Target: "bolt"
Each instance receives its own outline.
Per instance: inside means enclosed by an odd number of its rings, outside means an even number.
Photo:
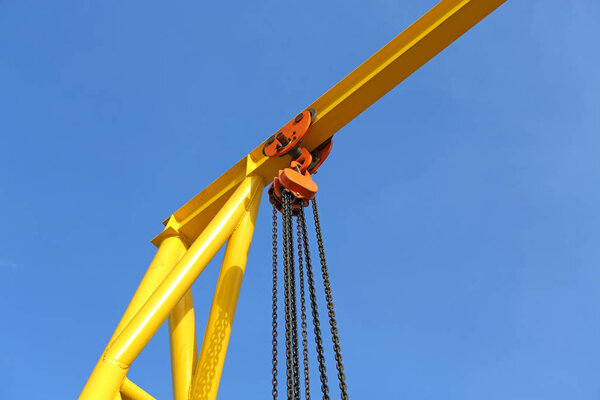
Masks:
[[[276,135],[276,138],[283,146],[287,146],[288,142],[289,144],[289,139],[282,133],[284,132],[280,132]]]
[[[304,115],[305,114],[301,113],[297,115],[294,120],[294,123],[298,123],[303,119]]]

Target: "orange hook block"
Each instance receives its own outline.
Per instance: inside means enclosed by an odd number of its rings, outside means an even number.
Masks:
[[[283,204],[282,199],[282,191],[288,190],[282,186],[278,178],[274,178],[273,183],[268,190],[269,200],[279,211],[282,211]],[[307,207],[309,203],[309,199],[303,199],[295,197],[294,196],[292,204],[292,215],[297,216],[301,208]]]
[[[308,171],[302,173],[296,168],[289,167],[279,171],[278,177],[274,178],[273,183],[269,189],[269,200],[277,209],[281,211],[282,205],[281,195],[284,190],[288,190],[294,197],[294,201],[292,207],[292,215],[297,215],[299,208],[308,206],[310,200],[314,198],[318,190],[317,185]]]
[[[314,198],[318,190],[318,186],[314,181],[308,171],[303,173],[291,168],[285,168],[279,172],[278,178],[281,185],[287,189],[297,198],[311,200]]]
[[[292,208],[293,215],[297,215],[301,208],[308,206],[310,200],[314,198],[319,188],[310,175],[315,173],[330,153],[332,146],[331,138],[325,141],[311,152],[300,144],[316,115],[314,110],[306,110],[299,114],[265,142],[263,153],[270,157],[280,157],[289,153],[292,159],[288,168],[280,170],[268,191],[270,201],[278,210],[282,211],[282,193],[287,190],[294,196]]]

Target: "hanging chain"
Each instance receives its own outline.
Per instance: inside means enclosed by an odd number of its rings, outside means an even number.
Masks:
[[[299,293],[296,292],[295,244],[292,213],[294,196],[286,190],[282,194],[282,232],[285,321],[286,378],[287,400],[301,400],[301,393],[299,351],[297,296],[300,296],[300,309],[302,336],[302,348],[305,396],[307,400],[311,398],[309,373],[307,308],[305,294],[304,268],[306,268],[306,276],[313,322],[317,357],[323,400],[330,400],[329,390],[321,329],[320,325],[313,270],[310,256],[309,243],[304,208],[299,207],[296,223]],[[347,388],[342,360],[341,350],[333,299],[316,200],[313,199],[312,204],[323,281],[340,391],[342,400],[348,400]],[[272,346],[273,400],[277,399],[278,391],[277,308],[277,209],[273,208],[273,267]]]
[[[319,367],[321,386],[324,400],[330,400],[326,371],[324,353],[322,342],[319,318],[312,267],[310,255],[307,231],[304,210],[301,208],[299,215],[301,225],[302,235],[306,265],[307,279],[309,287],[309,295],[311,303],[313,321],[317,356]]]
[[[294,240],[292,218],[292,207],[293,197],[288,191],[284,201],[288,202],[287,207],[288,211],[286,215],[287,220],[287,242],[283,245],[288,247],[288,251],[289,257],[288,262],[290,285],[289,283],[291,300],[290,302],[292,338],[292,359],[293,373],[294,399],[300,400],[300,377],[299,370],[298,347],[298,330],[297,321],[296,290],[295,276],[294,259]]]
[[[303,266],[302,235],[300,216],[298,216],[297,221],[298,257],[299,281],[301,308],[301,322],[302,334],[303,358],[305,393],[306,400],[310,400],[310,385],[309,370],[308,347],[306,313]]]
[[[291,325],[290,283],[289,270],[289,263],[290,257],[288,243],[289,243],[288,230],[288,215],[291,215],[291,206],[289,210],[287,206],[292,205],[288,202],[288,198],[284,192],[283,199],[283,219],[282,228],[283,232],[284,282],[285,294],[284,298],[285,308],[285,329],[286,351],[286,367],[287,399],[289,400],[294,398],[294,390],[292,373],[293,369],[292,360],[292,348]]]
[[[345,380],[344,368],[342,362],[341,348],[340,348],[338,332],[334,309],[332,293],[330,285],[329,277],[321,231],[316,199],[312,199],[312,205],[317,239],[320,256],[321,268],[325,289],[329,320],[331,331],[336,363],[336,367],[338,371],[339,386],[341,391],[341,396],[342,400],[348,400],[347,387]]]
[[[277,378],[278,372],[277,368],[278,364],[278,352],[277,348],[278,344],[277,339],[277,276],[277,216],[277,209],[273,205],[272,238],[272,243],[273,247],[272,251],[273,273],[272,302],[272,392],[273,400],[276,400],[278,396],[278,382]]]

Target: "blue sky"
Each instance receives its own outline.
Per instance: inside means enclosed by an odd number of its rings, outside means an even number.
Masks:
[[[333,153],[316,178],[350,395],[354,398],[469,399],[594,399],[600,397],[600,290],[600,167],[598,51],[600,5],[594,1],[510,1],[343,129],[335,138]],[[5,323],[0,331],[0,398],[63,399],[76,398],[155,251],[149,240],[160,231],[162,220],[436,3],[432,1],[344,1],[324,2],[178,2],[51,2],[9,1],[0,3],[0,206],[4,227],[0,236],[0,309]],[[220,399],[269,397],[270,389],[270,208],[263,198],[220,390]],[[163,326],[131,368],[129,377],[159,399],[171,398],[167,329]],[[221,254],[194,285],[198,331],[203,332]]]

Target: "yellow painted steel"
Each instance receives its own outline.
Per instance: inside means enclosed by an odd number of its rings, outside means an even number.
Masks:
[[[170,313],[170,332],[172,355],[172,369],[175,400],[186,400],[193,392],[193,399],[215,399],[246,260],[260,194],[264,187],[287,162],[286,158],[268,158],[263,155],[260,145],[177,211],[165,223],[165,230],[152,241],[159,249],[155,257],[83,390],[79,399],[153,399],[125,377],[130,365]],[[506,0],[443,0],[308,107],[316,110],[316,119],[302,143],[310,150],[318,146],[503,3]],[[195,348],[192,299],[189,290],[193,282],[235,229],[228,245],[205,335],[205,342],[194,371]],[[212,346],[211,338],[220,333],[221,348]],[[193,243],[189,250],[185,252],[185,243]]]
[[[174,400],[188,400],[191,386],[191,381],[197,356],[197,347],[196,338],[195,319],[191,289],[190,288],[171,312],[169,319],[169,329],[173,394]]]
[[[248,255],[260,202],[260,195],[255,200],[228,241],[219,277],[216,286],[215,293],[204,336],[201,350],[193,380],[191,400],[205,400],[216,399],[225,358],[231,333],[235,312],[245,270]]]
[[[168,227],[170,233],[164,237],[155,256],[141,282],[109,342],[107,349],[119,335],[173,267],[186,251],[186,247],[181,238],[175,235],[173,230]],[[103,353],[79,398],[88,400],[105,399],[120,397],[118,391],[127,370],[122,371],[117,364],[103,366],[104,353]],[[105,370],[114,370],[116,373],[109,373]],[[111,378],[107,379],[107,373]]]
[[[165,235],[164,239],[160,244],[157,252],[147,271],[137,289],[114,333],[109,342],[110,343],[116,338],[154,291],[174,266],[181,258],[185,253],[187,248],[185,242],[168,227],[164,231],[169,230],[169,234]]]
[[[312,124],[303,140],[303,144],[310,150],[316,147],[327,139],[454,41],[507,0],[443,0],[435,6],[308,107],[316,110],[316,121]],[[181,234],[191,239],[197,236],[218,211],[239,183],[249,175],[261,175],[268,183],[287,162],[286,158],[267,158],[262,153],[263,142],[256,148],[201,192],[190,200],[173,214]],[[266,138],[273,132],[267,132]],[[161,234],[155,239],[160,240]]]
[[[121,386],[120,391],[123,400],[156,400],[154,397],[150,395],[134,383],[127,378],[125,378]]]
[[[215,254],[230,236],[244,214],[249,208],[254,198],[260,195],[265,183],[260,176],[250,176],[243,181],[202,233],[198,237],[184,255],[131,320],[107,349],[93,371],[80,397],[84,399],[112,399],[117,392],[131,364],[165,320],[170,312],[188,290]]]

